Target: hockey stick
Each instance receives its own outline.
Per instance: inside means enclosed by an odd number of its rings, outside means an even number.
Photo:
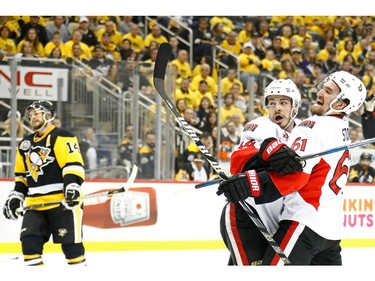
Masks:
[[[371,139],[366,139],[358,142],[347,145],[342,146],[335,148],[330,149],[320,152],[307,155],[303,156],[300,157],[300,160],[303,161],[317,157],[333,153],[344,150],[348,150],[353,148],[362,146],[370,144],[375,142],[375,138],[369,138]]]
[[[154,86],[159,95],[173,114],[179,124],[188,134],[213,168],[223,180],[227,180],[228,176],[223,171],[219,165],[217,160],[211,155],[206,147],[202,143],[199,138],[191,127],[176,109],[172,102],[166,93],[165,88],[165,75],[169,56],[170,58],[171,46],[169,43],[162,43],[159,47],[155,63],[153,77]],[[258,228],[269,243],[285,264],[290,264],[290,262],[280,247],[276,242],[263,224],[245,202],[241,201],[239,203]]]
[[[371,139],[366,139],[358,142],[347,145],[342,146],[335,148],[330,149],[320,152],[306,155],[299,157],[300,161],[303,162],[310,159],[333,153],[358,147],[370,144],[375,142],[375,138],[369,138]],[[196,190],[197,189],[216,184],[220,183],[221,179],[218,179],[210,181],[203,183],[202,183],[195,185]]]
[[[1,260],[0,259],[0,264],[9,262],[14,261],[19,259],[19,257],[12,257],[7,259]]]
[[[118,193],[126,192],[131,184],[133,183],[137,175],[138,170],[138,166],[134,164],[133,167],[131,174],[124,186],[118,189],[103,192],[84,195],[80,197],[73,201],[83,201],[89,199],[108,196],[111,196]],[[17,213],[21,213],[28,210],[34,210],[39,208],[51,206],[60,204],[66,200],[61,200],[59,201],[49,202],[38,204],[22,207],[18,208],[16,211]]]

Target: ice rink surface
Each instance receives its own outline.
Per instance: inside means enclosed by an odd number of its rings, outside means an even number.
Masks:
[[[197,281],[205,280],[209,281],[224,280],[233,280],[237,278],[241,280],[295,280],[302,281],[322,279],[323,280],[345,278],[345,280],[359,280],[374,280],[369,275],[365,276],[367,272],[371,274],[374,264],[375,248],[344,248],[342,253],[344,265],[335,267],[306,267],[302,266],[276,267],[227,267],[228,254],[227,250],[209,250],[199,251],[195,250],[175,251],[135,251],[113,252],[86,252],[87,263],[85,267],[67,265],[62,253],[46,253],[43,257],[45,267],[27,267],[23,265],[22,255],[13,254],[0,254],[0,264],[1,280],[5,280],[3,276],[11,276],[12,280],[85,280],[155,280],[160,281],[171,280],[178,281],[182,280]]]

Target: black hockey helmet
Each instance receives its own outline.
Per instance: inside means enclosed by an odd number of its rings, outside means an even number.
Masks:
[[[30,122],[29,117],[30,112],[33,110],[34,110],[38,113],[42,112],[44,113],[44,117],[48,115],[51,117],[48,119],[49,122],[53,120],[56,114],[55,112],[55,108],[52,102],[45,100],[38,100],[40,101],[35,101],[30,104],[26,109],[25,113],[24,118],[27,122]],[[46,121],[48,121],[47,120],[45,117]]]
[[[371,162],[372,158],[372,155],[370,153],[366,152],[362,153],[360,156],[360,160],[370,160]]]

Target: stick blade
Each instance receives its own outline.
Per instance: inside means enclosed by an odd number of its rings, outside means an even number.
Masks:
[[[162,43],[159,47],[156,60],[155,63],[154,74],[153,72],[154,84],[156,78],[164,80],[165,76],[166,69],[171,51],[171,45],[168,43]]]
[[[128,184],[132,184],[135,180],[138,172],[138,166],[135,164],[134,163],[131,174],[128,179],[126,183]]]

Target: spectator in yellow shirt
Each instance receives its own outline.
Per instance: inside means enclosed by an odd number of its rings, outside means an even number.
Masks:
[[[135,25],[135,24],[130,27],[130,32],[124,35],[123,34],[122,40],[126,39],[130,40],[131,44],[131,46],[138,54],[143,50],[144,46],[144,41],[143,37],[139,34],[139,29],[138,25]]]
[[[122,34],[118,31],[116,30],[116,26],[114,22],[111,20],[107,20],[105,23],[104,28],[100,29],[97,33],[97,38],[99,42],[101,42],[103,34],[107,32],[110,36],[110,42],[117,46],[120,46],[122,42]]]
[[[213,67],[211,66],[213,65],[212,56],[202,56],[198,64],[197,63],[193,69],[192,74],[193,78],[194,77],[200,74],[201,66],[206,63],[210,65],[210,70],[212,71],[208,74],[213,77],[216,83],[218,82],[218,75],[217,70]]]
[[[44,48],[45,55],[48,57],[56,47],[60,49],[62,59],[63,58],[67,57],[66,56],[65,48],[63,43],[62,42],[62,37],[60,32],[59,31],[55,31],[52,36],[52,40],[48,42]]]
[[[226,34],[227,34],[233,30],[235,29],[235,27],[232,21],[228,17],[222,16],[215,16],[211,18],[209,24],[210,22],[210,26],[214,26],[218,23],[220,22],[224,25],[223,29]]]
[[[200,104],[203,97],[207,97],[210,101],[213,106],[216,107],[215,104],[214,97],[212,93],[209,90],[207,82],[205,80],[201,80],[199,83],[199,87],[198,88],[194,93],[196,97],[194,101],[194,107],[193,107],[195,111],[198,111],[199,107]]]
[[[182,49],[178,51],[178,53],[177,58],[171,61],[171,65],[175,66],[176,68],[176,79],[179,78],[190,78],[192,75],[191,71],[191,67],[188,61],[189,57],[188,56],[188,52],[185,50]]]
[[[150,33],[145,37],[144,42],[144,47],[148,48],[149,47],[151,42],[154,41],[156,41],[157,42],[159,46],[163,43],[168,42],[167,38],[163,35],[161,34],[161,30],[159,26],[155,24],[156,25],[153,25]]]
[[[240,79],[242,83],[246,86],[248,82],[249,77],[252,75],[257,75],[260,73],[262,66],[260,59],[254,54],[254,50],[255,48],[251,42],[250,41],[246,43],[245,44],[242,49],[242,53],[239,55],[240,69]]]
[[[213,78],[213,77],[209,75],[210,71],[210,66],[207,64],[202,64],[201,67],[200,74],[196,76],[193,77],[190,87],[193,91],[198,90],[200,81],[203,80],[204,80],[207,82],[209,89],[210,92],[212,92],[212,94],[216,95],[218,91],[218,87],[216,82]]]
[[[243,113],[239,108],[235,106],[234,101],[234,95],[231,93],[226,93],[223,98],[224,102],[223,106],[219,109],[220,121],[221,126],[224,126],[226,122],[230,121],[233,114],[236,113],[240,114],[241,118],[241,123],[244,123],[246,120]]]
[[[366,37],[357,42],[357,44],[355,44],[352,54],[354,58],[357,63],[361,64],[366,60],[366,56],[367,54],[371,49],[371,45],[370,38],[368,37]]]
[[[20,41],[17,46],[17,52],[20,53],[22,52],[23,45],[25,41],[27,41],[31,43],[33,53],[40,57],[44,57],[45,56],[43,44],[39,41],[36,29],[32,27],[30,27],[25,36],[25,38]]]
[[[271,73],[276,73],[278,74],[281,70],[281,63],[275,57],[274,51],[270,49],[266,51],[266,55],[264,59],[261,60],[262,68],[262,69],[267,71]]]
[[[354,49],[354,41],[349,39],[345,41],[344,47],[339,53],[337,58],[339,63],[342,63],[344,59],[344,57],[348,55],[348,54],[352,54]]]
[[[233,54],[237,56],[241,53],[242,45],[239,41],[238,38],[237,34],[235,31],[231,31],[222,42],[220,45],[223,49],[227,51],[228,52],[220,52],[219,55],[221,62],[229,66],[229,67],[233,67],[237,66],[237,62],[233,55],[230,54]]]
[[[255,29],[254,24],[252,20],[247,20],[244,27],[243,28],[239,33],[238,35],[238,39],[239,43],[243,45],[244,44],[250,40],[252,36],[255,31]]]
[[[14,40],[9,38],[10,36],[10,28],[4,25],[0,29],[0,49],[9,55],[14,55],[16,52],[16,46]]]
[[[74,30],[72,36],[72,40],[67,41],[69,42],[64,43],[64,47],[66,52],[66,57],[73,57],[73,45],[77,42],[80,46],[82,52],[82,56],[86,59],[90,59],[92,56],[92,54],[89,46],[81,41],[82,39],[82,32],[79,30]]]
[[[333,49],[337,50],[336,49],[333,41],[327,41],[324,48],[319,51],[317,55],[317,59],[320,61],[326,61],[328,58],[330,54],[330,50],[332,52]]]
[[[114,43],[111,42],[111,38],[110,33],[104,32],[106,33],[102,34],[101,41],[101,46],[103,47],[106,58],[115,61],[120,61],[120,54],[117,47]]]
[[[238,83],[240,86],[240,92],[243,92],[243,85],[241,81],[236,77],[237,73],[237,70],[233,68],[231,68],[227,70],[226,78],[225,76],[221,81],[221,90],[222,94],[225,94],[230,92],[230,89],[234,83]]]
[[[295,38],[297,41],[298,45],[297,47],[302,49],[304,47],[303,42],[305,38],[310,38],[312,41],[312,35],[308,33],[307,34],[307,30],[306,26],[302,25],[301,25],[299,26],[298,27],[298,33],[294,34],[291,38]]]
[[[175,100],[184,99],[186,104],[186,107],[193,108],[197,106],[197,96],[195,92],[189,88],[190,86],[190,82],[189,78],[185,77],[186,78],[182,78],[180,83],[180,87],[176,89],[175,96]]]
[[[9,38],[16,40],[16,39],[20,37],[21,33],[20,31],[20,27],[18,22],[19,16],[0,16],[0,27],[4,26],[8,27],[10,33]]]

